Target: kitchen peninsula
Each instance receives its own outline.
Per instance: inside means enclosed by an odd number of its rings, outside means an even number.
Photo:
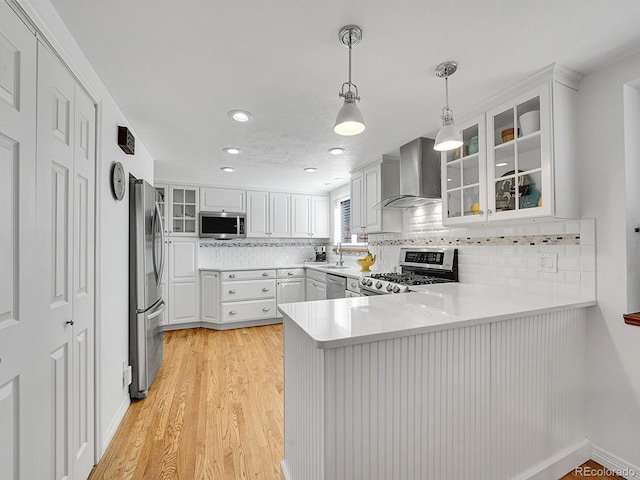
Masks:
[[[562,298],[467,284],[431,285],[425,292],[280,305],[285,327],[285,455],[282,466],[288,480],[360,479],[477,478],[558,478],[590,457],[585,425],[584,378],[586,308],[596,304],[593,299]]]

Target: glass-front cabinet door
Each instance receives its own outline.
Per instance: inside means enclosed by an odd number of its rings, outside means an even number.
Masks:
[[[486,192],[486,152],[485,143],[486,139],[484,114],[458,125],[463,135],[463,146],[458,149],[442,153],[442,165],[443,221],[444,225],[461,224],[466,224],[485,221],[487,217]]]
[[[551,183],[550,104],[550,84],[546,83],[535,90],[491,110],[487,114],[487,162],[488,204],[489,220],[543,216],[552,214],[553,187]]]
[[[172,235],[177,235],[192,236],[197,235],[198,192],[198,187],[191,187],[171,186],[171,216],[169,228]]]
[[[168,233],[169,226],[167,220],[167,209],[169,204],[168,201],[168,190],[166,185],[156,185],[155,188],[160,195],[158,202],[157,201],[160,212],[160,214],[165,234],[169,234]]]

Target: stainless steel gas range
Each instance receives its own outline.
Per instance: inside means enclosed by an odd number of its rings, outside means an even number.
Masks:
[[[401,293],[419,290],[421,286],[439,283],[458,282],[458,254],[456,248],[448,247],[424,247],[420,248],[401,248],[399,265],[402,273],[375,273],[359,279],[361,294],[366,296]]]

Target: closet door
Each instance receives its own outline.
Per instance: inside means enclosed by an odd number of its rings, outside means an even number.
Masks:
[[[49,292],[48,345],[47,351],[49,355],[48,388],[52,394],[50,407],[53,445],[52,478],[87,478],[94,464],[95,455],[94,412],[94,341],[95,187],[95,105],[66,69],[46,47],[38,45],[38,183],[37,212],[38,238],[42,239],[45,292]]]
[[[86,479],[94,464],[95,454],[94,413],[94,379],[95,373],[94,356],[94,311],[95,293],[94,289],[95,241],[95,107],[92,101],[80,86],[76,83],[75,88],[74,142],[73,175],[74,180],[73,195],[73,319],[73,356],[72,445],[75,479]]]
[[[0,327],[0,477],[11,479],[50,479],[50,429],[46,367],[48,359],[45,353],[46,303],[37,250],[43,245],[36,235],[36,147],[36,39],[5,2],[0,2],[0,206]]]

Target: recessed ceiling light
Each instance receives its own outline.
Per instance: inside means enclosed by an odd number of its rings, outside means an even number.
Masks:
[[[343,177],[337,177],[333,180],[338,181],[342,181],[343,179]]]
[[[448,183],[449,182],[453,180],[450,178],[447,179]]]
[[[496,167],[501,167],[506,166],[509,164],[506,162],[499,162],[501,163],[496,163]]]
[[[229,154],[236,155],[240,154],[241,152],[241,150],[239,148],[235,147],[226,147],[222,150]]]
[[[238,122],[245,123],[250,121],[253,119],[253,115],[250,112],[242,110],[230,110],[227,115],[234,120]]]
[[[308,168],[304,168],[304,171],[308,173],[313,173],[317,171],[317,168],[313,167],[306,167]]]
[[[231,167],[222,167],[221,170],[225,172],[230,173],[235,171],[235,169]]]
[[[333,186],[333,183],[329,182],[324,184],[326,185],[324,186]]]
[[[345,149],[340,147],[333,147],[335,148],[331,148],[327,151],[332,155],[342,155],[345,151]]]

